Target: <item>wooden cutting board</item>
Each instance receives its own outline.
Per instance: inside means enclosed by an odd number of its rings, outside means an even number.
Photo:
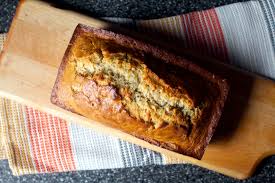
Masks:
[[[269,80],[240,71],[206,58],[202,59],[185,50],[186,55],[197,61],[198,64],[229,79],[231,86],[229,97],[226,103],[224,112],[218,128],[210,144],[207,148],[202,160],[198,160],[175,153],[155,146],[114,129],[104,126],[99,123],[69,112],[55,106],[50,103],[50,95],[57,73],[57,69],[74,30],[77,24],[81,23],[96,27],[110,29],[119,28],[105,22],[98,20],[67,10],[58,9],[45,2],[29,0],[21,2],[14,19],[1,57],[0,66],[0,96],[12,99],[68,120],[78,121],[78,123],[115,136],[128,141],[164,154],[174,159],[177,158],[181,161],[189,162],[236,178],[243,179],[251,176],[257,165],[264,158],[275,153],[275,83]],[[183,51],[178,47],[174,51]],[[141,36],[137,34],[133,35],[137,37]],[[169,46],[167,43],[163,46]]]

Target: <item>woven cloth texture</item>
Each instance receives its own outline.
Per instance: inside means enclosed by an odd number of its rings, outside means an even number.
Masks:
[[[3,135],[4,131],[4,127],[1,121],[3,120],[0,120],[0,154],[0,159],[6,159],[6,153],[4,143],[5,143],[4,138],[2,138],[1,137],[3,137],[4,134]],[[6,36],[6,34],[0,34],[0,52],[3,48],[3,46]],[[4,115],[3,112],[5,111],[1,110],[0,112],[1,118],[2,119]]]

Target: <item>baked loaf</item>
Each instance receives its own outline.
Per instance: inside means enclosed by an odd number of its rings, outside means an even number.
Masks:
[[[94,28],[79,24],[75,31],[62,61],[51,97],[51,101],[56,105],[130,134],[148,142],[179,153],[201,159],[205,149],[211,138],[220,116],[228,91],[228,86],[226,81],[193,64],[186,60],[158,48],[126,36],[100,29]]]

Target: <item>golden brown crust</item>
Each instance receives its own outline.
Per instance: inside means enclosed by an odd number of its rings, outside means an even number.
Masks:
[[[126,36],[99,29],[97,29],[83,25],[78,25],[62,60],[54,87],[52,91],[51,102],[63,108],[101,122],[104,124],[123,131],[146,141],[169,150],[173,151],[200,159],[201,159],[206,147],[212,136],[219,120],[228,91],[228,85],[226,81],[211,73],[184,59],[159,48],[142,42]],[[199,117],[200,122],[192,128],[192,131],[187,135],[185,129],[169,124],[157,129],[151,127],[153,126],[131,116],[124,110],[120,110],[119,112],[115,112],[109,108],[91,107],[89,101],[85,95],[74,95],[71,89],[71,85],[75,78],[74,72],[72,70],[73,68],[68,61],[72,57],[71,50],[77,38],[84,34],[88,34],[99,39],[111,41],[116,44],[133,50],[140,51],[168,64],[185,70],[186,72],[196,76],[195,81],[199,77],[203,83],[205,83],[207,94],[207,98],[210,102],[209,107]],[[191,90],[194,93],[202,93],[197,91],[196,92],[197,87]],[[111,87],[107,89],[111,91]],[[195,95],[194,99],[198,98]]]

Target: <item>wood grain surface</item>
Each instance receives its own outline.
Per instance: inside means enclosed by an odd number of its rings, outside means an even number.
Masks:
[[[71,121],[76,121],[80,124],[105,133],[111,134],[125,140],[139,145],[164,154],[169,156],[168,161],[174,163],[189,162],[236,178],[243,179],[252,175],[257,165],[264,158],[275,153],[275,83],[272,81],[233,68],[217,62],[212,59],[198,56],[187,50],[182,50],[180,47],[165,43],[153,37],[146,37],[99,20],[67,10],[59,9],[45,2],[28,0],[21,2],[9,32],[8,38],[1,56],[0,65],[0,96],[8,98]],[[198,160],[172,152],[150,144],[134,137],[91,120],[64,110],[50,103],[50,95],[57,73],[58,67],[74,30],[78,23],[86,24],[94,27],[98,27],[123,32],[138,38],[147,40],[158,44],[173,50],[179,53],[183,52],[185,56],[195,61],[200,65],[210,70],[227,78],[231,84],[231,88],[225,108],[217,130],[211,142],[207,148],[202,160]]]

